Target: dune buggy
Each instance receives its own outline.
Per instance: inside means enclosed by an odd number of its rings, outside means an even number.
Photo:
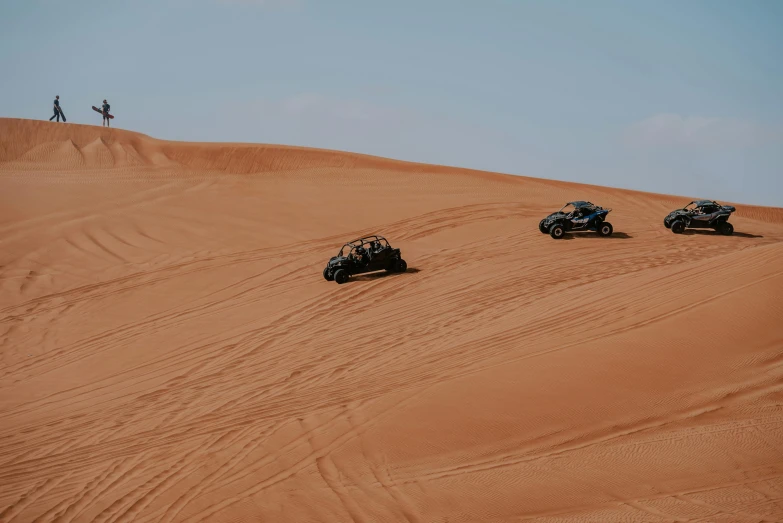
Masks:
[[[329,260],[323,272],[324,278],[328,281],[334,281],[340,284],[347,282],[349,278],[354,275],[383,270],[390,272],[406,272],[407,264],[401,256],[400,249],[392,248],[384,237],[372,235],[354,240],[343,245],[338,254]]]
[[[728,222],[729,217],[736,209],[732,206],[721,205],[717,202],[709,200],[697,200],[691,202],[683,208],[675,210],[668,214],[664,219],[664,225],[675,233],[680,234],[684,232],[686,228],[711,228],[719,232],[724,235],[731,235],[734,230],[733,225]]]
[[[613,233],[613,226],[604,219],[611,209],[605,209],[590,202],[584,201],[575,201],[568,203],[559,210],[540,221],[539,228],[541,233],[548,234],[555,239],[561,239],[567,232],[591,230],[597,232],[599,236],[608,237]]]

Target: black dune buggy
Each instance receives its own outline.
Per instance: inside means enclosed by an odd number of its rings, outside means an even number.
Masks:
[[[596,231],[600,237],[609,237],[613,231],[612,225],[605,221],[605,217],[612,210],[603,208],[587,201],[576,201],[568,203],[558,211],[541,220],[539,224],[540,233],[548,234],[555,239],[562,239],[566,232],[587,230]]]
[[[389,272],[406,272],[407,264],[401,256],[400,249],[393,249],[384,237],[373,235],[354,240],[343,245],[338,254],[330,259],[322,274],[327,281],[336,281],[339,285],[347,282],[350,276],[382,270]]]
[[[683,233],[686,228],[711,228],[724,235],[731,235],[734,230],[733,225],[728,222],[729,217],[736,209],[732,206],[721,205],[717,202],[709,200],[697,200],[691,202],[683,208],[675,210],[668,214],[664,219],[664,224],[666,228],[670,228],[674,233],[679,234]]]

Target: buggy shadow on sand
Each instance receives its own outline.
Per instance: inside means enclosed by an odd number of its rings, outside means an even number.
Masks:
[[[681,234],[686,236],[693,235],[705,235],[714,236],[716,233],[716,231],[709,230],[687,229]],[[731,237],[754,239],[760,238],[764,238],[764,236],[755,234],[734,231]]]
[[[381,271],[377,271],[358,275],[353,278],[352,281],[371,281],[396,275],[404,273]],[[415,274],[421,272],[421,269],[408,267],[404,274]]]
[[[614,240],[628,239],[632,239],[634,237],[626,233],[614,231],[611,236],[605,237]],[[574,235],[566,235],[561,239],[566,240],[584,239],[590,237],[587,235],[572,234]]]
[[[328,281],[334,281],[340,284],[346,283],[351,276],[384,270],[388,272],[402,273],[407,271],[407,263],[402,259],[400,249],[392,248],[384,237],[376,235],[371,235],[351,241],[343,245],[338,254],[329,260],[323,272],[324,278]]]

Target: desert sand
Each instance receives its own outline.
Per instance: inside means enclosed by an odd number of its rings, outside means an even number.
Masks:
[[[751,522],[783,520],[783,211],[737,203],[734,237],[702,231],[675,236],[661,224],[666,212],[702,195],[672,196],[402,162],[350,153],[268,145],[175,143],[117,129],[0,118],[0,522],[466,522],[471,521],[616,522]],[[409,262],[407,273],[358,276],[343,286],[324,280],[320,271],[344,242],[366,233],[384,234]],[[612,208],[613,238],[579,233],[557,242],[536,229],[539,219],[575,198]]]

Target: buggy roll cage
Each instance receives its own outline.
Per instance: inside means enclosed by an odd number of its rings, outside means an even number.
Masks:
[[[588,208],[593,212],[603,210],[610,211],[613,209],[605,209],[599,206],[588,201],[573,201],[565,204],[558,212],[563,212],[567,207],[572,206],[574,207],[574,210]]]
[[[715,206],[721,208],[724,206],[716,201],[708,200],[694,200],[689,203],[682,208],[683,210],[694,210],[706,206]],[[689,208],[692,204],[694,206],[690,209]]]
[[[348,254],[349,254],[359,247],[376,242],[381,243],[382,246],[386,247],[390,247],[389,243],[384,237],[377,235],[371,235],[359,238],[346,243],[342,246],[337,256],[343,256],[345,248],[348,247]]]

